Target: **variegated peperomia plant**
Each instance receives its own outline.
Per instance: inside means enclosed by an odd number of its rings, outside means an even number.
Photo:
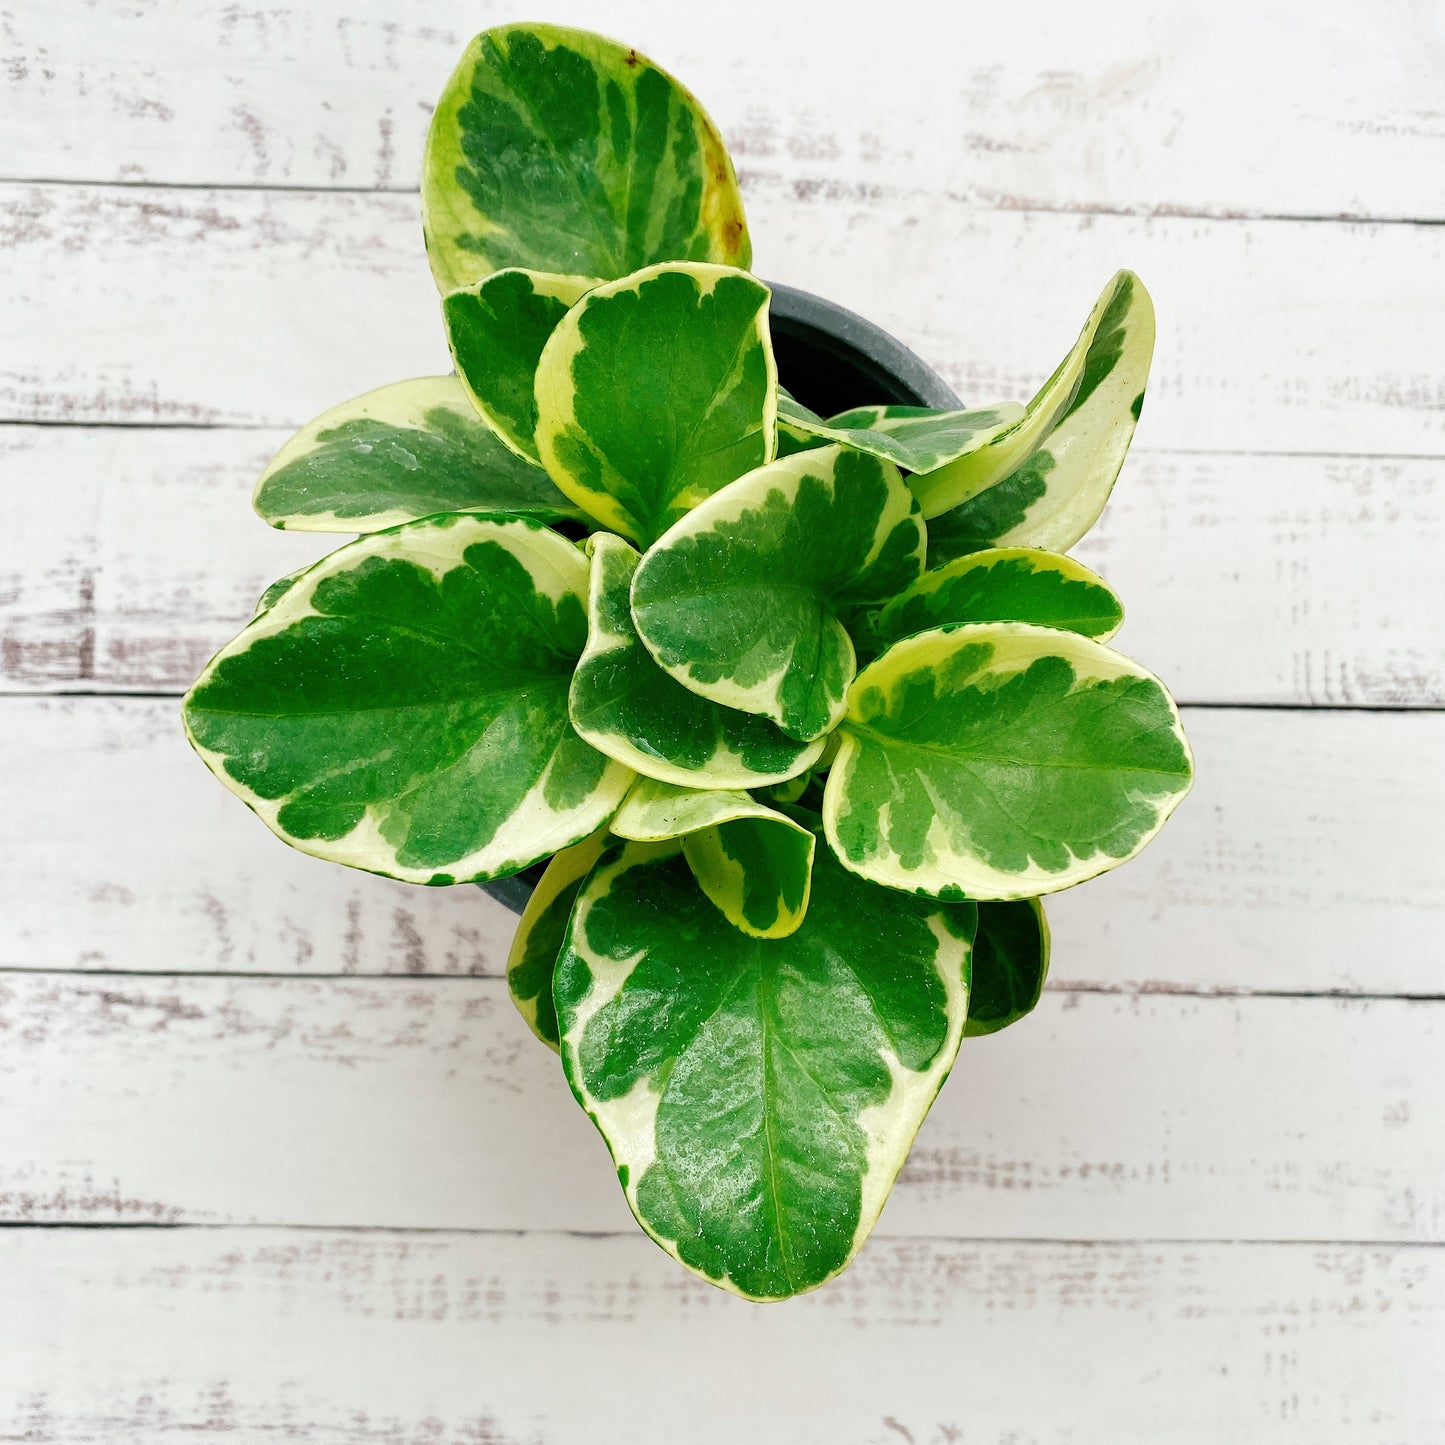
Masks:
[[[211,770],[283,840],[310,854],[416,884],[445,885],[502,878],[551,858],[520,922],[507,973],[514,1000],[604,1137],[633,1214],[657,1242],[702,1277],[755,1300],[794,1296],[842,1270],[866,1237],[964,1037],[1002,1029],[1035,1006],[1047,971],[1048,933],[1039,898],[1127,861],[1153,837],[1190,785],[1191,755],[1161,682],[1107,645],[1123,614],[1107,585],[1065,553],[1101,514],[1138,419],[1154,339],[1150,298],[1127,271],[1110,282],[1075,346],[1030,403],[945,412],[870,405],[822,420],[780,387],[769,333],[769,288],[749,274],[750,245],[732,165],[714,126],[688,91],[634,50],[583,32],[516,24],[477,37],[445,89],[429,133],[422,194],[426,241],[457,373],[393,383],[330,410],[288,442],[258,482],[255,506],[273,526],[361,535],[265,593],[250,624],[211,661],[183,704],[188,736]]]

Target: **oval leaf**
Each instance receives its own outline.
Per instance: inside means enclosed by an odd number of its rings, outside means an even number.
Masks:
[[[776,374],[767,322],[768,289],[747,274],[718,266],[673,264],[653,267],[588,293],[560,322],[545,346],[537,371],[537,446],[540,457],[559,488],[610,529],[646,546],[693,506],[744,473],[772,459],[776,446],[775,404]]]
[[[537,417],[535,386],[536,367],[546,342],[570,307],[599,282],[594,279],[511,268],[493,273],[471,288],[451,292],[443,298],[443,314],[448,341],[460,380],[472,403],[513,451],[540,466],[535,440]]]
[[[904,636],[950,624],[1013,621],[1069,630],[1102,642],[1115,634],[1123,621],[1122,605],[1104,581],[1086,567],[1066,556],[1037,549],[985,549],[925,573],[916,583],[889,603],[872,620],[868,640],[876,654]]]
[[[317,856],[415,883],[446,883],[504,877],[592,833],[612,816],[633,775],[583,742],[567,720],[567,686],[585,637],[586,561],[574,546],[539,524],[455,515],[430,519],[357,540],[315,565],[210,662],[183,704],[188,736],[209,767],[287,843]]]
[[[614,835],[638,841],[656,841],[681,837],[685,856],[702,890],[734,926],[755,937],[784,937],[798,929],[807,910],[815,845],[814,833],[793,820],[738,791],[698,791],[642,778],[634,786],[610,826]]]
[[[730,926],[705,898],[674,844],[631,844],[600,862],[582,889],[555,983],[564,1065],[572,1088],[608,1143],[631,1210],[648,1233],[685,1266],[717,1285],[752,1299],[783,1298],[814,1288],[846,1266],[869,1234],[919,1126],[956,1056],[966,1016],[969,945],[977,922],[973,904],[924,900],[871,886],[849,875],[821,848],[814,867],[814,902],[800,928],[786,939],[752,939]]]
[[[636,50],[589,32],[539,24],[514,24],[486,31],[471,42],[442,92],[428,133],[422,171],[422,208],[428,255],[439,289],[448,292],[507,266],[612,279],[664,260],[700,260],[747,267],[752,255],[733,167],[716,128],[691,93]]]
[[[275,528],[302,531],[369,533],[442,512],[479,512],[530,515],[541,519],[580,518],[586,514],[558,490],[542,468],[516,455],[477,414],[456,377],[438,375],[391,384],[334,407],[297,433],[277,454],[256,483],[254,509]]]
[[[786,732],[799,739],[814,740],[838,724],[855,667],[855,652],[843,620],[909,586],[920,575],[926,538],[916,505],[895,466],[885,460],[835,446],[790,455],[739,480],[683,518],[643,558],[632,584],[633,615],[640,637],[661,665],[688,688],[723,705],[770,717]]]
[[[722,706],[688,690],[662,670],[638,638],[630,612],[629,593],[639,556],[624,540],[606,532],[588,539],[592,556],[587,645],[571,684],[570,707],[574,727],[594,747],[648,777],[692,788],[740,788],[784,780],[813,766],[823,745],[799,743],[764,718]]]
[[[936,895],[994,899],[1029,897],[1065,888],[1113,868],[1143,849],[1188,790],[1192,774],[1191,756],[1174,706],[1162,683],[1136,664],[1098,643],[1068,633],[1010,622],[925,631],[896,644],[859,675],[850,693],[842,743],[826,787],[824,814],[829,842],[849,867],[880,884]]]
[[[994,545],[1028,545],[1064,552],[1088,531],[1102,511],[1127,454],[1141,409],[1152,356],[1155,330],[1153,305],[1140,279],[1124,270],[1106,288],[1073,350],[1030,403],[1021,422],[990,445],[912,483],[930,523],[930,562],[935,562]]]
[[[803,922],[809,903],[815,844],[814,834],[778,814],[769,818],[743,817],[688,834],[682,842],[685,858],[703,892],[715,904],[729,922],[744,933],[759,938],[782,938],[794,933]]]
[[[584,880],[601,855],[608,837],[605,830],[581,843],[559,852],[550,861],[532,893],[518,922],[507,964],[507,979],[511,999],[534,1034],[554,1050],[558,1050],[560,1039],[553,997],[553,978],[575,901]]]
[[[965,1037],[973,1037],[998,1032],[1031,1012],[1040,1000],[1048,970],[1050,935],[1040,899],[979,903],[978,930],[974,943]]]
[[[1022,418],[1025,409],[1013,403],[1002,403],[986,409],[942,411],[903,406],[872,406],[855,408],[824,421],[784,393],[779,395],[778,416],[780,435],[785,429],[798,450],[823,442],[840,443],[891,461],[907,472],[928,472],[990,443]]]

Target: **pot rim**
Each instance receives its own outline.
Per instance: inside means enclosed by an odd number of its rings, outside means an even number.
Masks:
[[[878,386],[879,401],[944,410],[960,409],[964,404],[937,372],[894,336],[857,313],[813,293],[779,283],[766,282],[773,294],[769,307],[770,328],[810,340],[844,360]]]

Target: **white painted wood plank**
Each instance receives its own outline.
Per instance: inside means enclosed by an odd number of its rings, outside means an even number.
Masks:
[[[226,1223],[431,1228],[625,1230],[631,1227],[603,1144],[569,1093],[556,1058],[528,1034],[499,980],[114,979],[12,974],[0,986],[6,1109],[0,1120],[0,1218],[25,1221]],[[967,1044],[918,1141],[879,1226],[884,1235],[1010,1238],[1440,1241],[1445,1233],[1445,1005],[1425,1002],[1257,998],[1245,1000],[1050,994],[1026,1025]]]
[[[1046,900],[1055,943],[1051,976],[1055,985],[1153,990],[1327,990],[1434,995],[1445,993],[1445,767],[1445,715],[1187,711],[1185,719],[1199,769],[1194,791],[1153,844],[1127,866]]]
[[[896,0],[880,29],[877,9],[846,0],[827,9],[739,0],[722,32],[698,10],[637,0],[552,0],[547,18],[613,33],[653,54],[700,94],[725,132],[748,187],[842,185],[881,193],[955,194],[988,206],[1435,217],[1445,215],[1445,141],[1438,82],[1445,32],[1438,8],[1384,0],[1365,14],[1345,1],[1260,4],[1236,0],[1142,8],[1125,0],[1046,8],[1023,31],[1009,11],[942,6],[931,0]],[[3,35],[9,149],[4,164],[7,177],[308,186],[415,186],[430,107],[467,37],[517,14],[498,0],[436,0],[395,10],[357,1],[244,10],[220,0],[153,0],[119,7],[53,0],[9,13]]]
[[[251,491],[261,468],[289,432],[20,426],[0,428],[0,683],[7,690],[94,690],[185,691],[207,658],[253,614],[257,599],[269,583],[349,539],[280,531],[265,526],[250,508]]]
[[[831,296],[885,325],[935,363],[970,402],[1027,396],[1057,364],[1106,278],[1122,264],[1140,271],[1157,299],[1162,337],[1140,442],[1154,448],[1437,455],[1445,451],[1445,362],[1434,339],[1445,330],[1445,228],[981,212],[951,197],[880,201],[869,191],[822,189],[759,192],[752,207],[759,274]],[[0,420],[300,423],[337,400],[397,378],[445,368],[447,360],[412,196],[0,185],[0,243],[11,285],[0,302]]]
[[[743,1438],[811,1445],[1015,1445],[1218,1445],[1268,1440],[1273,1445],[1431,1445],[1445,1440],[1445,1262],[1440,1251],[1337,1247],[1109,1246],[875,1242],[839,1282],[788,1306],[754,1306],[687,1279],[645,1240],[152,1231],[9,1232],[0,1242],[9,1308],[0,1313],[0,1435],[41,1445],[143,1445],[213,1433],[242,1445],[292,1438],[411,1445],[616,1445],[661,1440],[726,1445]]]
[[[1437,562],[1445,548],[1445,460],[1382,461],[1337,458],[1167,454],[1142,450],[1133,454],[1103,520],[1078,551],[1116,585],[1130,614],[1118,644],[1166,678],[1181,700],[1204,702],[1445,704],[1445,576]],[[15,426],[0,434],[0,685],[9,690],[183,690],[210,655],[244,623],[264,585],[345,540],[269,530],[249,510],[254,477],[288,433],[213,430]]]
[[[415,197],[263,194],[0,186],[0,242],[12,282],[0,306],[0,417],[66,421],[298,423],[340,398],[398,378],[449,369],[436,294],[425,264]]]
[[[1141,857],[1101,879],[1051,899],[1055,984],[1094,989],[1442,994],[1445,831],[1445,716],[1438,714],[1299,713],[1193,710],[1186,719],[1200,766],[1196,791]],[[186,747],[171,700],[7,700],[0,704],[0,756],[21,761],[8,772],[0,847],[0,967],[175,972],[501,974],[515,921],[478,890],[413,888],[317,861],[285,847],[211,778]]]
[[[204,769],[185,742],[175,701],[82,699],[60,702],[0,701],[0,757],[12,759],[2,789],[5,826],[0,831],[0,968],[189,972],[503,975],[516,917],[476,888],[417,888],[326,863],[285,847]]]
[[[1181,699],[1198,702],[1417,705],[1445,703],[1445,635],[1435,619],[1445,616],[1445,460],[1378,460],[1362,458],[1143,453],[1130,458],[1101,521],[1073,551],[1108,579],[1124,601],[1127,618],[1116,645],[1163,676]]]

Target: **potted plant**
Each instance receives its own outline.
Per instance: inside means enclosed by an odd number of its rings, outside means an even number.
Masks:
[[[1150,298],[1129,272],[1111,280],[1074,347],[1029,404],[965,409],[909,354],[845,313],[790,296],[781,384],[767,286],[749,274],[750,243],[733,169],[716,129],[690,93],[637,51],[582,31],[514,24],[474,39],[442,95],[428,136],[422,190],[424,234],[457,374],[397,382],[330,410],[289,441],[258,481],[255,507],[273,526],[361,535],[265,592],[252,620],[208,665],[183,702],[188,737],[212,771],[286,843],[317,856],[423,886],[506,880],[522,913],[507,975],[514,1000],[604,1137],[634,1216],[656,1241],[700,1276],[755,1300],[791,1296],[836,1275],[864,1241],[964,1037],[1005,1027],[1035,1006],[1048,964],[1042,897],[1127,861],[1153,837],[1189,787],[1192,762],[1174,705],[1159,680],[1106,645],[1123,615],[1106,583],[1065,554],[1103,509],[1138,419],[1154,338]]]

